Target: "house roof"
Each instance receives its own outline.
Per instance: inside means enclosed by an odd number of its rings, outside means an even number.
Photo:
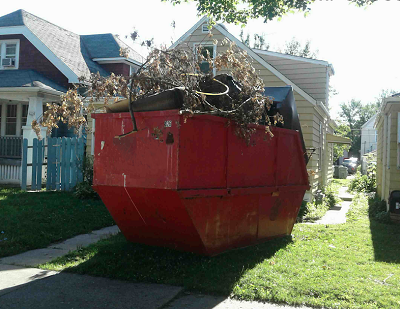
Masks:
[[[287,59],[295,60],[310,63],[317,64],[327,66],[332,66],[329,62],[322,60],[293,55],[278,52],[253,48],[253,49],[256,53],[260,53],[272,56],[274,56]]]
[[[0,70],[0,88],[17,87],[37,87],[41,88],[45,90],[54,90],[56,91],[67,92],[67,89],[65,87],[61,86],[37,72],[33,70]]]
[[[120,57],[120,48],[127,49],[129,58],[141,63],[143,62],[143,57],[118,38],[118,37],[110,33],[106,34],[84,35],[81,36],[84,45],[86,46],[91,58],[116,58]]]
[[[285,75],[272,65],[269,63],[258,54],[257,51],[247,46],[229,32],[227,30],[223,25],[217,24],[213,26],[223,35],[232,41],[239,47],[247,52],[248,55],[257,61],[266,68],[278,77],[282,81],[287,84],[292,86],[294,90],[302,96],[308,101],[315,106],[317,106],[317,100],[315,99]],[[174,43],[170,47],[170,49],[174,48],[184,41],[199,27],[204,23],[208,22],[208,17],[204,16],[191,28]],[[329,114],[326,108],[321,108],[327,115],[329,118]]]
[[[25,26],[29,31],[21,32],[41,51],[47,51],[50,58],[55,55],[62,63],[55,67],[66,65],[69,68],[65,71],[59,70],[68,75],[64,72],[71,70],[76,77],[87,76],[91,73],[99,73],[103,76],[109,75],[108,71],[104,69],[92,59],[96,57],[91,54],[105,55],[101,57],[119,57],[120,44],[112,34],[104,34],[84,36],[79,35],[64,29],[32,14],[23,10],[18,10],[7,15],[0,17],[0,28],[5,27]],[[137,53],[127,46],[123,46],[128,48],[130,57],[138,57]],[[48,59],[54,63],[58,59]],[[37,37],[39,42],[35,41]],[[31,37],[32,33],[34,37]]]
[[[375,122],[377,115],[376,113],[375,115],[374,115],[367,121],[361,126],[361,129],[363,129],[369,125],[370,124]]]

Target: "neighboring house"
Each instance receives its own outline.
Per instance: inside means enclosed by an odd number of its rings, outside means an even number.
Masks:
[[[189,30],[170,47],[189,49],[195,51],[199,43],[208,50],[213,57],[229,48],[221,43],[226,38],[234,42],[251,57],[253,65],[264,82],[265,87],[277,87],[289,85],[293,88],[297,109],[299,115],[306,147],[315,151],[307,166],[310,173],[311,192],[315,191],[319,185],[326,185],[333,176],[333,143],[342,142],[333,135],[336,124],[331,118],[328,111],[329,101],[329,80],[334,71],[332,65],[325,61],[311,59],[273,52],[249,48],[229,32],[224,25],[216,24],[212,30],[212,37],[208,37],[209,31],[207,25],[208,19],[204,17]],[[312,198],[308,192],[308,199]],[[216,45],[214,40],[218,41]]]
[[[384,99],[383,103],[375,121],[375,127],[378,133],[377,142],[377,193],[383,200],[388,201],[390,193],[394,190],[400,190],[400,93]]]
[[[21,138],[27,138],[30,146],[36,136],[31,127],[31,122],[41,116],[46,103],[60,102],[60,95],[66,92],[82,76],[88,77],[92,73],[99,72],[102,76],[106,76],[113,72],[118,75],[123,75],[127,76],[142,63],[142,57],[132,49],[128,49],[128,57],[120,57],[120,49],[127,47],[119,38],[111,34],[79,35],[59,27],[23,10],[19,10],[0,17],[0,164],[0,182],[19,183],[21,151]],[[73,134],[66,126],[54,131],[53,136],[61,137]],[[46,129],[42,127],[41,132],[42,136],[46,136]]]
[[[365,154],[373,151],[377,149],[377,131],[374,127],[374,125],[377,115],[375,115],[369,119],[361,128],[361,149],[360,151],[361,157]]]

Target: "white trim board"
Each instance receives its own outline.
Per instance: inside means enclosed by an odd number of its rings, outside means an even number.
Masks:
[[[198,22],[183,35],[174,43],[169,47],[169,49],[173,49],[185,40],[202,24],[209,21],[207,20],[209,20],[207,16],[203,16]]]
[[[113,58],[93,58],[92,60],[99,63],[99,64],[116,63],[124,63],[129,65],[134,64],[140,66],[143,64],[131,58],[119,57],[115,57]]]
[[[16,26],[14,27],[0,27],[0,35],[24,35],[43,55],[62,73],[68,78],[68,83],[79,83],[78,77],[70,68],[49,49],[41,40],[34,35],[28,27],[24,26]]]
[[[253,47],[253,49],[257,54],[261,54],[292,60],[301,61],[314,64],[326,66],[330,66],[330,65],[327,61],[314,59],[297,56],[275,52],[265,50],[255,49]]]

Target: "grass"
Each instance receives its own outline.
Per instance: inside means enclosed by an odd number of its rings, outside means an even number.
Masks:
[[[337,189],[343,186],[349,187],[348,186],[350,182],[350,179],[340,179],[334,178],[331,180],[331,184],[337,188]]]
[[[298,221],[303,222],[314,222],[320,219],[325,215],[328,210],[337,205],[342,201],[337,197],[339,192],[339,188],[343,186],[348,186],[349,180],[345,179],[333,179],[329,184],[322,189],[317,191],[316,197],[313,202],[305,202],[304,200],[299,213]]]
[[[186,290],[234,297],[238,299],[253,300],[331,308],[400,308],[400,230],[398,226],[385,224],[369,220],[367,199],[361,195],[356,197],[348,216],[348,223],[339,225],[322,225],[296,224],[292,236],[273,240],[260,245],[233,251],[211,258],[160,248],[128,243],[121,234],[74,252],[40,267],[47,269],[62,270],[75,273],[101,276],[138,282],[162,283],[183,286]]]
[[[68,192],[26,192],[13,188],[0,188],[0,257],[14,255],[28,250],[46,247],[52,243],[67,239],[76,235],[89,232],[96,229],[115,224],[101,200],[80,200],[74,197],[72,193]]]

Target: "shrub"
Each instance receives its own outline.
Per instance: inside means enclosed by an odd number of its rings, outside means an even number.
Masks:
[[[307,202],[303,201],[298,214],[297,220],[298,222],[309,221],[315,221],[319,219],[325,215],[326,211],[333,207],[341,201],[337,196],[338,190],[337,186],[335,186],[331,183],[324,187],[320,187],[316,192],[314,196],[314,202]]]
[[[80,199],[99,199],[99,197],[97,193],[92,189],[93,179],[93,158],[91,157],[85,157],[82,163],[82,167],[81,167],[83,175],[83,181],[77,184],[74,189],[74,195]]]
[[[375,196],[370,196],[368,202],[369,206],[368,211],[369,217],[383,223],[389,223],[390,221],[390,214],[387,210],[386,202],[379,197],[374,195]]]
[[[349,190],[353,192],[375,192],[376,190],[376,164],[375,162],[371,162],[368,166],[367,175],[363,175],[359,172],[356,173],[354,179],[350,182],[349,186]]]

